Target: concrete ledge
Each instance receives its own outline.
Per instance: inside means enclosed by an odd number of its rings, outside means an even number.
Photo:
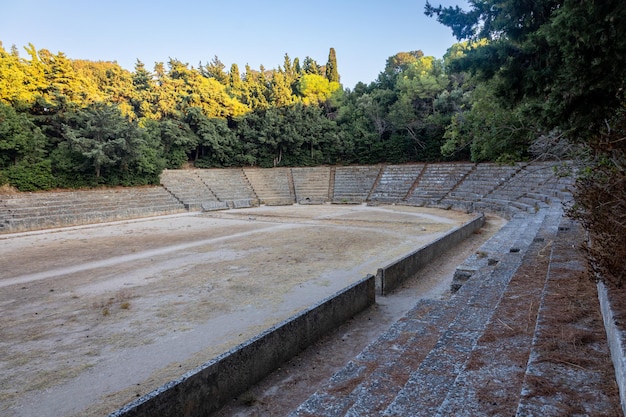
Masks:
[[[623,413],[626,415],[626,353],[624,343],[626,336],[622,330],[618,327],[614,316],[608,291],[604,283],[600,282],[597,284],[599,300],[611,356],[615,371],[616,379],[620,394],[620,400]]]
[[[323,197],[317,196],[310,196],[306,197],[300,197],[298,203],[302,205],[320,205],[325,204],[326,200],[328,200]]]
[[[465,239],[484,225],[485,220],[484,213],[463,225],[454,229],[438,239],[427,245],[382,268],[378,269],[376,277],[377,290],[383,295],[398,287],[403,281],[415,275],[415,273],[428,264],[439,255],[446,251]]]
[[[230,208],[226,202],[214,201],[208,201],[210,202],[205,202],[201,204],[202,211],[207,212],[207,211],[226,210]]]
[[[339,292],[327,298],[316,305],[282,322],[201,366],[187,373],[177,380],[170,382],[109,415],[109,417],[168,416],[194,417],[207,415],[219,409],[230,400],[243,392],[328,332],[375,302],[375,276],[369,275]]]
[[[229,202],[228,203],[229,206],[235,209],[240,208],[248,208],[258,206],[258,202],[252,199],[237,199]]]

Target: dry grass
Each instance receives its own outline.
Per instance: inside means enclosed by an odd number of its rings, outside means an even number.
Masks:
[[[103,317],[109,316],[116,310],[130,310],[131,306],[130,300],[136,297],[136,296],[131,290],[127,289],[123,289],[117,291],[114,296],[108,298],[104,300],[98,300],[93,302],[92,305],[93,309],[100,310]]]
[[[14,187],[8,184],[4,184],[0,186],[0,194],[11,195],[20,193],[20,191]]]

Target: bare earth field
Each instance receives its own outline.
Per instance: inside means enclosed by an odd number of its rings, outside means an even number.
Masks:
[[[0,414],[8,416],[102,416],[162,385],[353,282],[438,237],[472,217],[458,212],[400,206],[301,206],[295,205],[164,217],[12,235],[0,235]],[[413,293],[409,298],[413,304],[417,299]]]

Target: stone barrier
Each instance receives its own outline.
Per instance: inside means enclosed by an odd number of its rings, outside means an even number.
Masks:
[[[184,417],[205,416],[219,409],[233,398],[242,393],[324,335],[375,302],[375,276],[369,275],[317,304],[278,324],[212,360],[185,374],[177,380],[170,382],[109,415],[109,417],[177,416]]]
[[[404,281],[413,276],[422,268],[427,265],[434,259],[452,247],[465,239],[484,225],[485,220],[484,213],[463,225],[454,229],[438,239],[423,247],[388,265],[377,270],[376,283],[377,290],[380,294],[384,295],[396,288]]]
[[[612,361],[614,366],[617,384],[619,389],[622,411],[626,416],[626,345],[625,347],[626,334],[617,323],[611,301],[615,302],[615,300],[611,300],[609,296],[609,292],[605,284],[600,281],[597,285],[599,301],[602,314],[611,356]]]

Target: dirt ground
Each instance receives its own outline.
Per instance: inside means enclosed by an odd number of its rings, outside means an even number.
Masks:
[[[398,206],[300,206],[296,205],[181,215],[11,235],[0,235],[0,391],[0,414],[10,416],[102,416],[154,389],[370,273],[438,237],[472,217],[458,212]],[[466,253],[458,261],[448,258],[416,289],[394,300],[384,298],[370,311],[370,321],[384,323],[400,315],[404,305],[410,308],[420,296],[440,296],[446,290],[453,267],[469,255],[482,236],[477,235],[464,245]],[[361,334],[362,343],[374,336]]]

